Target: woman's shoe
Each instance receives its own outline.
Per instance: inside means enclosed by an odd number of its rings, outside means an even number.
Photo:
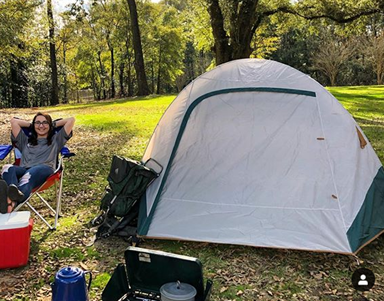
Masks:
[[[3,214],[8,212],[8,203],[7,196],[8,186],[6,182],[4,180],[0,180],[0,213],[2,213]]]
[[[16,185],[12,184],[11,183],[8,187],[8,195],[9,199],[17,203],[18,203],[23,200],[24,195],[18,188]]]

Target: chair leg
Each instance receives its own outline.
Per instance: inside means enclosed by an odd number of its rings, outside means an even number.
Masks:
[[[49,229],[53,230],[57,228],[51,226],[45,218],[40,214],[38,212],[32,205],[30,205],[28,201],[31,198],[28,198],[28,200],[18,205],[14,210],[15,212],[19,210],[23,205],[27,205],[29,208],[31,210],[47,225]]]
[[[54,227],[51,226],[48,222],[42,215],[37,212],[37,210],[27,202],[25,204],[42,220],[49,228],[51,230],[55,230],[56,228],[56,226]]]
[[[50,205],[40,194],[36,192],[35,194],[39,197],[42,202],[55,214],[56,212],[56,210],[51,207],[53,206],[50,206]]]
[[[61,174],[61,175],[59,187],[59,191],[56,195],[57,202],[56,207],[55,220],[54,225],[55,229],[56,227],[60,213],[61,213],[61,202],[62,190],[64,174],[64,167]]]
[[[57,182],[53,183],[55,184],[56,207],[55,209],[38,193],[39,189],[38,189],[29,196],[27,200],[17,206],[14,210],[14,211],[18,211],[24,204],[28,206],[48,227],[52,230],[56,229],[61,209],[61,199],[62,195],[63,179],[63,174],[64,170],[62,170],[60,179],[59,183],[59,187],[57,187]],[[52,227],[45,218],[40,214],[37,211],[29,202],[29,201],[35,194],[51,211],[55,216],[54,222]],[[42,188],[45,183],[39,187]]]
[[[53,209],[51,205],[37,192],[35,192],[31,194],[27,200],[17,206],[14,210],[15,211],[19,211],[19,210],[23,205],[27,205],[29,208],[31,210],[47,225],[49,229],[53,230],[56,229],[57,223],[56,219],[55,222],[53,226],[51,226],[47,220],[29,203],[29,200],[35,195],[52,211],[55,215],[57,214],[57,210]]]

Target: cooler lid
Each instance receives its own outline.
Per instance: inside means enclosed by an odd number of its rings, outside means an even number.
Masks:
[[[28,226],[29,225],[30,213],[29,211],[21,211],[19,212],[14,212],[7,214],[0,214],[0,230],[12,229],[23,228]]]
[[[204,296],[204,288],[202,266],[201,262],[196,258],[164,252],[134,247],[129,247],[125,252],[125,259],[129,285],[133,291],[139,290],[148,293],[159,293],[161,286],[167,283],[178,281],[192,285],[196,290],[196,301],[203,300]]]

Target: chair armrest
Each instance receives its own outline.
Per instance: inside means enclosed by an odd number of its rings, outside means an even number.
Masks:
[[[64,146],[61,150],[60,152],[62,156],[62,157],[67,158],[71,158],[69,157],[75,156],[75,153],[70,152],[68,148]]]
[[[58,165],[56,169],[55,171],[54,169],[54,173],[56,173],[63,168],[63,159],[67,159],[73,156],[75,156],[75,153],[70,152],[68,148],[65,145],[60,151],[61,156],[60,156],[58,161]]]
[[[11,145],[0,145],[0,160],[4,160],[2,159],[6,158],[13,148],[13,146]]]

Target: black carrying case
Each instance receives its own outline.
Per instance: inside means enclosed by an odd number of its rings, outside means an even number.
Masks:
[[[212,285],[212,281],[208,279],[205,288],[203,278],[202,265],[200,261],[196,258],[158,251],[134,247],[129,247],[125,252],[125,264],[120,264],[115,268],[114,272],[102,294],[102,301],[119,301],[132,300],[145,301],[160,300],[160,287],[166,283],[179,281],[183,283],[187,283],[195,287],[197,293],[195,297],[195,301],[209,301]]]

